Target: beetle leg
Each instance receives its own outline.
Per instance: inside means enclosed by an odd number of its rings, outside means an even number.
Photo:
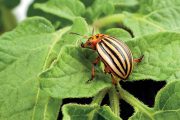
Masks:
[[[116,86],[117,82],[112,74],[111,73],[112,83],[114,86],[115,84]]]
[[[104,70],[105,74],[107,73],[111,73],[110,69],[109,68],[109,67],[104,64],[105,66]]]
[[[143,55],[139,58],[133,59],[133,62],[137,63],[141,62],[144,57],[144,55]]]
[[[94,79],[95,73],[95,66],[99,63],[100,59],[99,55],[95,60],[96,61],[92,62],[92,67],[91,74],[91,78],[86,82],[88,82]]]
[[[111,75],[112,80],[112,84],[115,85],[117,84],[117,82],[114,77],[112,73],[110,68],[106,65],[105,66],[104,72],[106,73],[110,73]]]
[[[92,69],[91,80],[93,80],[95,75],[95,66],[99,63],[100,59],[99,55],[92,64]]]

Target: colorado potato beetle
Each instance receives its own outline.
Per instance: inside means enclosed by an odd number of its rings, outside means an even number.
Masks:
[[[97,51],[98,55],[98,56],[93,63],[92,61],[92,67],[91,80],[93,80],[95,75],[95,65],[99,63],[101,60],[104,64],[105,67],[103,72],[111,74],[112,79],[112,83],[115,84],[118,82],[115,80],[115,76],[123,80],[126,80],[129,76],[132,71],[133,67],[133,62],[135,62],[137,63],[142,61],[143,57],[142,55],[140,58],[134,59],[133,58],[131,51],[127,45],[122,41],[117,39],[117,38],[104,34],[97,34],[88,38],[88,40],[84,43],[81,44],[81,47],[85,48],[89,48],[94,50]]]

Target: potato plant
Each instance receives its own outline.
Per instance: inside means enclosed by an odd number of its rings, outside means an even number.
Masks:
[[[32,3],[28,10],[28,18],[21,22],[14,28],[14,24],[11,27],[12,19],[6,19],[8,14],[2,14],[8,5],[16,6],[19,1],[15,2],[8,0],[1,0],[0,3],[0,24],[1,28],[0,45],[0,120],[55,120],[59,119],[68,120],[118,120],[127,119],[121,117],[124,109],[121,108],[120,100],[123,100],[134,108],[134,113],[127,120],[180,120],[180,24],[180,1],[178,0],[81,0],[37,0]],[[144,58],[142,62],[134,65],[134,70],[128,79],[124,81],[120,81],[116,87],[112,84],[110,75],[103,72],[104,67],[102,63],[96,67],[96,75],[94,80],[87,83],[87,81],[90,77],[91,73],[91,63],[97,57],[97,53],[89,49],[82,49],[80,44],[88,39],[68,33],[75,32],[82,35],[91,36],[93,27],[96,33],[104,33],[118,38],[126,43],[132,51],[134,59],[144,54]],[[130,84],[137,81],[143,82],[148,80],[155,81],[165,81],[166,85],[157,92],[155,99],[150,101],[155,101],[151,107],[126,90],[121,84],[125,83]],[[92,98],[90,103],[85,100],[86,104],[70,102],[65,104],[64,100],[70,99],[87,100],[83,98]],[[108,96],[109,104],[102,104],[104,100],[108,100],[104,96]],[[9,28],[13,28],[10,32]]]

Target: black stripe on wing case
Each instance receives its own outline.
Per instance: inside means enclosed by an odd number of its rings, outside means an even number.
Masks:
[[[117,41],[117,42],[121,47],[122,45],[122,47],[125,51],[128,56],[128,58],[130,63],[129,66],[130,64],[130,69],[128,74],[130,74],[132,70],[132,63],[133,65],[132,60],[132,54],[130,50],[126,44],[122,42],[120,41],[122,40],[119,40],[113,37],[109,36],[109,38],[115,40],[113,41]]]
[[[115,62],[110,54],[106,51],[102,45],[104,43],[100,42],[102,43],[99,43],[99,46],[106,56],[108,56],[108,57],[111,61],[114,66],[115,64],[116,69],[119,71],[122,76],[124,76],[124,75],[120,69]],[[111,68],[114,72],[114,73],[118,74],[116,75],[119,76],[118,73],[115,72],[116,71]],[[107,64],[108,64],[108,63],[107,62]],[[110,65],[109,64],[109,66],[110,66]]]
[[[124,61],[120,61],[123,62],[125,62],[126,69],[125,70],[127,74],[128,69],[128,65],[127,60],[124,54],[121,49],[118,49],[120,48],[108,39],[104,39],[113,46],[115,47],[113,48],[117,48],[116,49],[120,54],[123,58]],[[124,49],[122,50],[126,51]],[[120,46],[121,46],[121,45],[120,44]],[[125,53],[126,53],[127,52],[125,52]]]
[[[127,69],[124,68],[126,67],[124,67],[122,62],[119,57],[121,57],[117,55],[104,41],[102,41],[103,43],[107,48],[116,58],[120,64],[125,74],[126,72],[127,74]]]
[[[132,63],[133,65],[132,60],[132,54],[130,50],[126,44],[115,38],[111,36],[108,36],[108,38],[113,40],[117,42],[115,43],[118,43],[121,47],[122,45],[122,47],[127,55],[129,60],[128,59],[129,63],[127,67],[129,66],[129,72],[127,74],[129,75],[130,74],[132,70],[132,65],[133,67]]]

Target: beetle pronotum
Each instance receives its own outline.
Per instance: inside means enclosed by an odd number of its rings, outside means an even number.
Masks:
[[[88,38],[88,40],[84,43],[81,44],[81,47],[85,48],[89,48],[97,51],[98,55],[99,55],[92,64],[92,68],[91,79],[92,81],[95,75],[95,66],[99,61],[103,61],[105,67],[103,72],[111,74],[112,79],[112,83],[115,84],[117,82],[114,77],[116,76],[117,77],[124,80],[127,79],[132,71],[133,67],[133,62],[137,62],[135,63],[141,62],[141,61],[143,58],[143,56],[137,59],[133,59],[132,53],[131,52],[127,45],[123,42],[111,36],[104,34],[97,34]],[[74,33],[72,34],[76,34],[78,33]]]

